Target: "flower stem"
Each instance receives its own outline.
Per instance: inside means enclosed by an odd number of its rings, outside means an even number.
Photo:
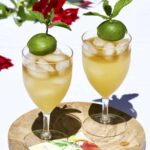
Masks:
[[[46,34],[48,34],[48,24],[46,24]]]

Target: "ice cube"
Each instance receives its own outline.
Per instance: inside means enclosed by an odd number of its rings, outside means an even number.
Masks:
[[[104,55],[109,56],[113,55],[115,51],[115,47],[114,44],[109,42],[110,43],[106,43],[103,48],[103,51]]]
[[[91,57],[96,54],[97,54],[97,50],[95,48],[90,42],[86,41],[83,43],[83,52],[86,56]]]
[[[35,63],[38,59],[38,56],[36,56],[30,53],[29,53],[24,57],[23,64],[27,65],[31,63]]]
[[[45,71],[54,72],[55,70],[53,66],[48,63],[48,62],[41,58],[37,61],[37,65],[42,69]]]
[[[61,61],[66,59],[66,56],[61,54],[50,54],[45,56],[42,58],[49,62],[55,62],[53,63]]]
[[[45,79],[49,77],[49,75],[48,71],[46,71],[39,67],[38,65],[34,64],[30,64],[27,66],[27,70],[29,74],[33,77],[40,79]]]
[[[103,47],[104,46],[106,42],[103,40],[97,37],[93,40],[93,44],[98,47]]]
[[[128,48],[129,44],[129,39],[123,39],[119,41],[118,41],[116,46],[115,49],[115,50],[117,54],[121,54],[123,52]]]
[[[39,57],[30,53],[29,52],[26,56],[27,58],[33,61],[37,60]]]
[[[68,60],[60,62],[59,61],[56,65],[56,70],[59,71],[57,72],[62,71],[69,67],[70,63],[70,61]]]

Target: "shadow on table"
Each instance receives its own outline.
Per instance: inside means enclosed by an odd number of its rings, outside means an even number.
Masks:
[[[139,94],[135,93],[131,93],[133,94],[125,94],[120,97],[122,98],[119,98],[115,95],[114,94],[110,100],[109,109],[109,113],[115,114],[118,115],[123,118],[127,121],[131,119],[132,117],[136,118],[137,117],[137,113],[135,109],[134,109],[132,104],[129,102],[133,99],[139,96]],[[101,113],[102,107],[101,105],[97,104],[92,104],[89,109],[89,116],[93,117],[91,116],[95,114]],[[92,100],[95,102],[102,102],[102,99],[95,99],[97,100]],[[117,123],[121,123],[121,121],[119,122],[115,122]],[[94,117],[93,118],[94,120]]]
[[[126,113],[132,117],[136,118],[137,117],[137,113],[130,101],[139,96],[139,94],[137,93],[134,93],[130,94],[125,94],[120,97],[122,98],[119,98],[115,95],[112,96],[109,103],[110,106]],[[102,102],[102,99],[97,99],[95,100],[92,101],[98,102]]]
[[[76,134],[81,127],[81,125],[82,125],[80,120],[74,115],[71,113],[81,113],[81,111],[77,109],[73,108],[68,108],[66,104],[65,106],[62,107],[64,108],[57,107],[52,111],[51,116],[50,125],[50,129],[57,130],[61,131],[62,132],[68,136],[68,137],[72,135]],[[42,129],[43,127],[43,116],[41,112],[40,112],[37,119],[34,122],[32,126],[32,131]]]

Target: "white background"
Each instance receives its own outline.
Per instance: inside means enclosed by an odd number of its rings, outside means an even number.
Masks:
[[[37,23],[28,22],[24,23],[22,27],[17,27],[12,18],[11,17],[4,20],[0,20],[0,55],[2,55],[11,58],[15,66],[7,70],[2,70],[0,73],[0,141],[0,150],[8,150],[8,144],[7,140],[8,136],[8,131],[11,124],[20,116],[36,107],[32,102],[29,97],[24,87],[22,79],[21,65],[22,61],[21,52],[22,49],[26,44],[29,38],[33,35],[39,32],[45,32],[45,26]],[[131,93],[137,93],[140,95],[131,101],[135,110],[137,111],[137,119],[142,125],[145,131],[147,137],[146,142],[147,145],[146,150],[150,150],[150,121],[149,117],[150,109],[149,104],[150,106],[150,72],[149,68],[150,60],[150,20],[150,0],[134,0],[131,5],[124,9],[118,17],[120,19],[125,23],[129,31],[133,38],[132,43],[132,59],[129,72],[125,80],[118,90],[114,93],[119,97],[124,94]],[[73,76],[70,88],[69,88],[68,92],[63,101],[86,101],[90,102],[94,99],[96,99],[100,97],[96,92],[91,86],[87,80],[82,67],[81,54],[81,36],[83,32],[89,29],[96,28],[102,19],[98,17],[90,17],[82,16],[82,13],[86,11],[80,8],[80,19],[75,22],[71,27],[72,28],[72,32],[65,30],[67,29],[53,28],[48,31],[52,34],[60,41],[66,43],[72,47],[74,51],[74,61]],[[11,5],[8,0],[0,0],[0,2]],[[102,12],[98,7],[93,8]]]

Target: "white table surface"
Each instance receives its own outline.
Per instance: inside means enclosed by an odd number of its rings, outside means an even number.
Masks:
[[[22,49],[26,44],[29,38],[33,35],[39,32],[45,32],[45,27],[39,23],[33,24],[32,22],[28,22],[24,23],[22,27],[17,27],[12,18],[11,17],[4,20],[0,20],[0,55],[11,58],[15,66],[7,70],[2,70],[0,73],[0,103],[1,101],[0,109],[0,150],[8,150],[8,130],[11,124],[20,116],[36,107],[30,99],[24,87],[22,79],[21,65],[22,61],[21,52]],[[150,61],[150,10],[150,1],[146,0],[134,0],[131,5],[124,9],[118,17],[120,19],[125,23],[129,31],[133,38],[132,43],[132,59],[129,72],[124,82],[115,93],[119,99],[122,95],[127,94],[137,93],[140,95],[130,101],[137,113],[137,119],[142,125],[145,131],[147,137],[146,140],[146,150],[150,150],[150,121],[149,117],[150,111],[150,71],[149,67]],[[68,31],[64,29],[56,28],[49,29],[49,33],[53,34],[59,41],[66,43],[72,47],[74,51],[74,62],[73,75],[71,85],[66,95],[63,100],[63,102],[72,101],[85,101],[90,102],[94,99],[101,98],[91,86],[87,80],[82,67],[81,54],[81,36],[83,32],[89,29],[95,28],[99,24],[102,19],[95,17],[87,17],[81,15],[86,10],[80,9],[79,14],[80,12],[80,19],[75,22],[72,26],[72,32]],[[6,4],[10,4],[9,0],[0,0],[0,1]],[[93,9],[99,10],[99,6]]]

